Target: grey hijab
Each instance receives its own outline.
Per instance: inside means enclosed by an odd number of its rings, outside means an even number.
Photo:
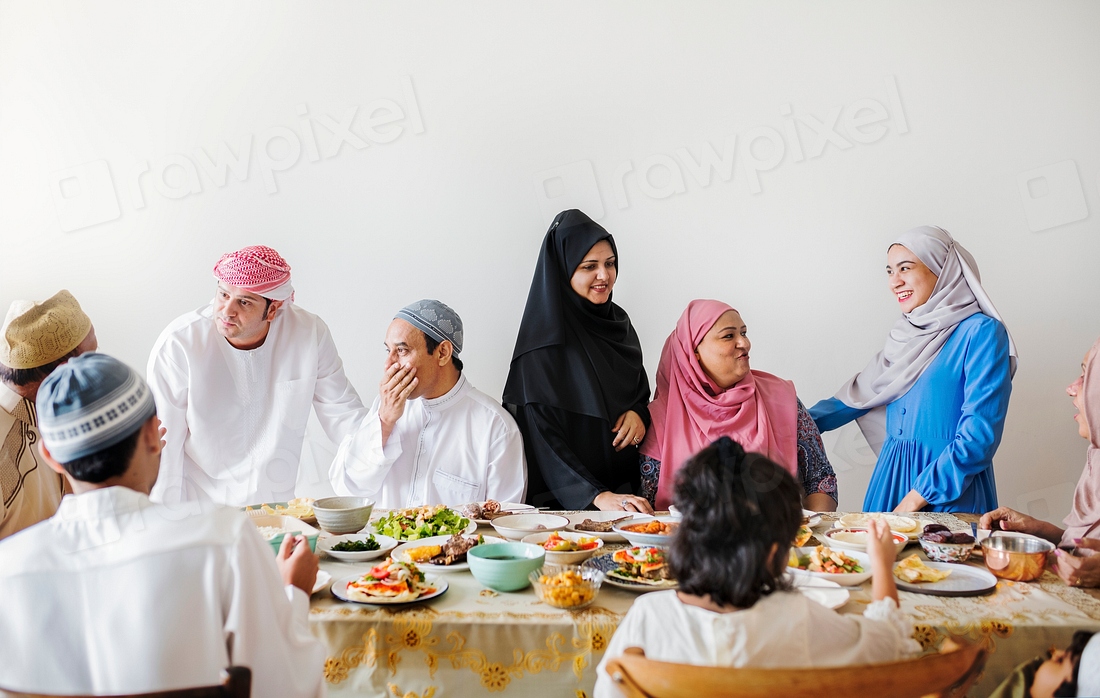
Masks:
[[[979,272],[973,256],[940,227],[924,226],[906,231],[891,244],[900,244],[910,250],[938,277],[931,296],[927,302],[899,318],[890,332],[883,349],[857,374],[840,388],[835,397],[850,407],[872,410],[857,421],[865,437],[877,455],[885,438],[885,406],[904,395],[916,382],[938,354],[960,321],[980,312],[1004,323],[981,284]],[[1017,362],[1017,351],[1009,336],[1010,374],[1014,375]]]

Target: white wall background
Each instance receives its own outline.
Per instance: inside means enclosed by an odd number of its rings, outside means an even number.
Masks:
[[[623,269],[614,297],[634,318],[653,376],[663,339],[690,298],[715,296],[739,307],[751,328],[754,366],[793,379],[807,404],[829,395],[877,351],[898,311],[883,276],[886,244],[899,232],[927,222],[945,227],[971,250],[1020,350],[1007,429],[996,462],[1000,501],[1057,521],[1064,515],[1085,454],[1064,389],[1098,332],[1100,165],[1100,4],[1089,2],[735,2],[347,2],[149,3],[0,2],[0,306],[70,288],[95,321],[102,348],[141,368],[158,333],[174,316],[207,302],[214,289],[209,269],[221,253],[248,244],[271,244],[293,264],[298,302],[330,323],[350,376],[366,401],[376,394],[384,329],[396,308],[421,297],[440,297],[459,311],[467,327],[467,373],[480,389],[500,395],[541,237],[556,211],[579,205],[616,235]],[[826,436],[840,480],[842,508],[859,508],[873,462],[856,428]],[[708,146],[733,160],[729,172],[692,166]],[[302,481],[310,492],[325,489],[316,471],[308,467]],[[227,143],[240,164],[219,174]],[[321,461],[331,447],[315,437],[310,448]],[[334,138],[344,123],[354,136]]]

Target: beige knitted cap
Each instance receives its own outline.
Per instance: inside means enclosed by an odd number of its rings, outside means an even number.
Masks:
[[[0,332],[0,363],[12,369],[27,369],[39,367],[60,359],[77,347],[87,336],[92,326],[91,320],[82,310],[76,299],[66,290],[62,290],[42,303],[22,300],[12,302]]]

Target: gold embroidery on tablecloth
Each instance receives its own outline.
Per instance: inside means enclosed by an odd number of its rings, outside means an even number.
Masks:
[[[931,649],[939,644],[939,635],[934,626],[926,624],[915,624],[912,637],[920,644],[923,650],[927,650]]]
[[[349,670],[362,665],[374,667],[380,654],[377,648],[377,631],[372,628],[363,637],[363,643],[359,646],[347,648],[337,657],[331,657],[326,659],[324,670],[325,679],[330,683],[339,683],[347,679]],[[396,673],[396,655],[391,655],[388,662],[391,674]]]
[[[401,691],[396,685],[391,683],[392,684],[387,684],[387,687],[395,698],[433,698],[436,691],[436,686],[429,686],[421,695],[411,691],[403,693]]]
[[[430,677],[434,678],[441,660],[447,661],[453,669],[468,669],[478,675],[482,686],[490,692],[503,691],[513,679],[545,671],[556,671],[565,663],[570,663],[576,677],[581,680],[585,668],[589,667],[592,653],[604,651],[621,618],[620,614],[598,607],[576,612],[572,615],[576,632],[570,643],[574,651],[564,650],[566,642],[562,633],[552,633],[545,639],[545,648],[525,652],[517,647],[513,652],[513,662],[507,666],[499,662],[490,662],[483,651],[466,647],[466,638],[457,631],[450,632],[443,641],[448,648],[440,649],[440,638],[433,635],[434,622],[442,615],[493,618],[496,614],[474,613],[441,614],[428,608],[408,610],[404,613],[394,613],[392,631],[385,633],[383,649],[376,628],[363,635],[361,645],[343,650],[339,656],[326,659],[325,676],[329,683],[340,683],[347,679],[350,670],[359,666],[375,667],[379,657],[386,656],[390,676],[395,675],[401,652],[422,652]],[[560,619],[558,614],[543,614],[551,618]]]
[[[1100,601],[1090,595],[1082,589],[1068,586],[1062,580],[1059,576],[1048,569],[1043,574],[1038,581],[1038,586],[1044,591],[1082,612],[1091,619],[1095,621],[1100,621]]]

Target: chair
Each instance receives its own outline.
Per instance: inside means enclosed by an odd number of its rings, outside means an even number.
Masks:
[[[246,667],[230,667],[223,674],[220,685],[146,693],[109,696],[99,696],[95,698],[249,698],[251,690],[251,670]],[[61,697],[56,694],[30,693],[6,690],[0,687],[0,698],[94,698],[90,695],[70,695]]]
[[[608,674],[629,698],[684,698],[700,696],[750,698],[817,698],[821,696],[875,696],[879,698],[918,698],[926,696],[941,698],[964,696],[968,688],[976,681],[984,666],[988,652],[978,645],[952,643],[955,647],[940,654],[889,663],[827,668],[769,669],[709,667],[669,663],[647,659],[640,648],[628,648],[622,656],[607,663]]]

